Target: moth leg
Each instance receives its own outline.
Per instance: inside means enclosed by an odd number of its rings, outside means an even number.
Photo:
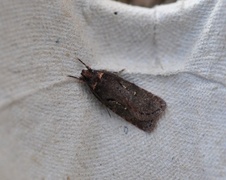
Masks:
[[[111,115],[107,107],[106,108],[106,109],[111,119]]]
[[[122,74],[123,71],[125,71],[125,67],[124,69],[119,70],[121,71],[113,72],[115,74],[120,74],[118,75]]]
[[[106,109],[110,117],[111,117],[111,115],[109,109],[105,106],[104,105],[104,103],[102,99],[94,92],[93,91],[94,96],[101,102],[101,106],[102,105],[105,107],[106,107]]]

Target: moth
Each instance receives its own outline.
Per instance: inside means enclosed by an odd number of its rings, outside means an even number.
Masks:
[[[75,78],[80,80],[86,83],[92,92],[100,102],[121,117],[139,128],[144,131],[149,132],[153,131],[156,126],[157,122],[161,117],[164,113],[167,106],[165,101],[161,98],[155,95],[120,77],[115,73],[104,70],[95,70],[86,65],[82,60],[78,59],[86,68],[82,70],[80,77],[77,77],[69,75],[69,77]]]

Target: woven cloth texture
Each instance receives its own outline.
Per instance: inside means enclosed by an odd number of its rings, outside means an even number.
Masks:
[[[21,180],[40,179],[102,179],[215,179],[226,179],[226,10],[226,0],[180,0],[172,4],[155,6],[154,8],[143,8],[108,0],[39,0],[35,1],[23,0],[1,0],[0,5],[0,121],[0,179],[4,180],[13,179]],[[81,71],[85,67],[75,59],[79,58],[94,69],[103,69],[116,72],[125,69],[120,76],[159,96],[165,100],[168,106],[164,115],[158,122],[156,129],[151,133],[145,133],[110,111],[95,98],[85,84],[66,75],[80,76]]]

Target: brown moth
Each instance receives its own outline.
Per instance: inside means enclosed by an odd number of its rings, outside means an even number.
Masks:
[[[111,110],[124,119],[129,122],[141,129],[147,132],[151,132],[155,127],[158,120],[163,115],[166,108],[166,103],[164,100],[157,96],[120,77],[115,74],[115,73],[103,70],[96,70],[92,69],[79,59],[78,59],[87,69],[81,71],[81,77],[69,76],[80,80],[86,83],[89,87],[91,91],[96,97],[102,103]]]

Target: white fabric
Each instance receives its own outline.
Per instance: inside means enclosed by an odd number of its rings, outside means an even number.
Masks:
[[[48,0],[40,1],[18,0],[10,1],[4,0],[0,1],[0,62],[0,99],[0,179],[138,179],[226,179],[226,17],[226,0],[183,0],[167,5],[157,6],[151,9],[132,6],[108,0],[64,0],[60,1]],[[168,108],[163,118],[159,121],[156,130],[149,134],[142,131],[111,112],[109,117],[108,110],[100,104],[84,84],[74,79],[68,78],[67,75],[79,76],[84,66],[76,60],[77,56],[93,68],[115,71],[125,70],[121,76],[130,81],[161,97],[167,102]]]

